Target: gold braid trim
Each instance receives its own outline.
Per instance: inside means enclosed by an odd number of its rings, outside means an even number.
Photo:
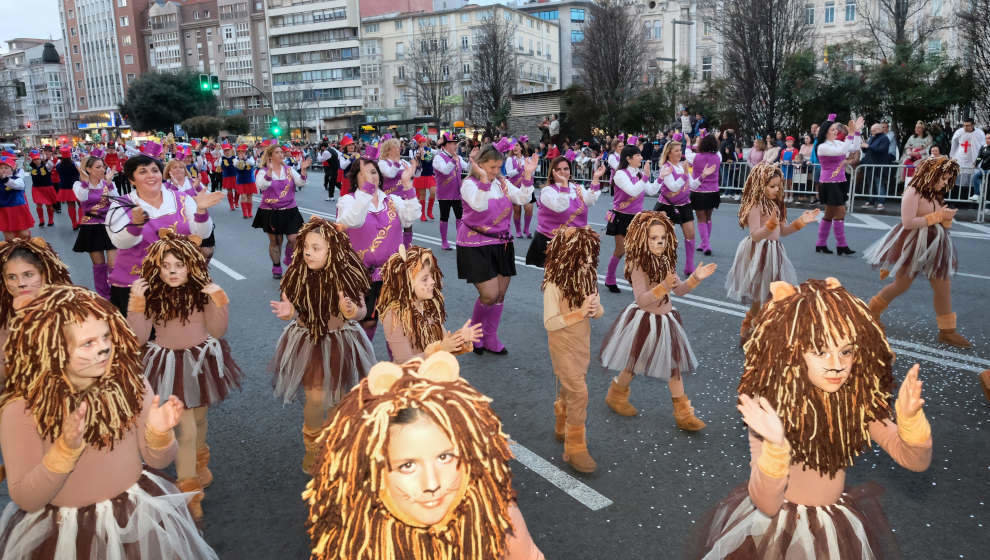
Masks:
[[[900,438],[909,445],[918,446],[923,445],[929,442],[931,438],[931,427],[923,410],[919,410],[915,415],[909,417],[904,415],[901,411],[899,405],[895,403],[898,432]]]
[[[146,442],[149,448],[153,450],[160,450],[169,447],[175,439],[174,434],[174,430],[171,429],[166,432],[159,432],[149,425],[146,425],[145,434]]]
[[[792,452],[792,463],[806,463],[809,468],[832,477],[841,469],[851,466],[855,457],[867,449],[871,443],[869,422],[893,418],[891,400],[893,384],[892,365],[894,357],[881,326],[877,323],[866,304],[840,286],[831,287],[823,280],[810,280],[796,287],[795,293],[767,303],[753,321],[754,331],[744,348],[746,356],[744,370],[738,389],[739,393],[767,399],[781,417]],[[854,345],[854,360],[850,375],[844,385],[835,393],[823,392],[810,382],[803,357],[805,352],[829,347],[845,337]]]

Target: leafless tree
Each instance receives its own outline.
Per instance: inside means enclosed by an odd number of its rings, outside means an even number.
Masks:
[[[584,27],[584,38],[576,47],[576,56],[581,60],[582,68],[579,80],[589,94],[602,111],[605,128],[611,132],[616,132],[622,108],[635,93],[640,71],[639,60],[642,53],[641,45],[634,39],[637,35],[637,28],[633,14],[621,0],[597,0],[590,8],[589,19]]]
[[[990,21],[990,0],[971,0],[968,9],[962,11],[958,14],[959,20],[959,27],[963,41],[964,63],[973,71],[978,87],[978,92],[976,96],[977,104],[975,108],[984,123],[990,121],[990,34],[987,30],[987,26]]]
[[[447,28],[432,26],[420,26],[413,39],[409,58],[414,74],[413,84],[418,108],[422,113],[433,117],[437,125],[448,119],[451,108],[447,101],[452,91],[452,78],[460,69],[460,58],[457,50],[449,48]]]
[[[507,117],[510,97],[514,93],[518,72],[518,63],[515,48],[515,37],[516,25],[502,16],[503,10],[496,9],[490,17],[485,18],[477,28],[474,43],[477,47],[472,63],[472,108],[475,112],[472,116],[475,120],[496,124]]]
[[[723,55],[729,86],[729,95],[736,113],[740,115],[742,129],[756,133],[777,129],[781,122],[779,107],[783,98],[789,93],[782,88],[785,64],[790,57],[810,44],[812,33],[804,21],[804,4],[789,0],[705,0],[707,9],[714,13],[712,20],[716,30],[722,38],[724,47]]]
[[[877,59],[895,60],[898,46],[907,47],[909,52],[914,52],[919,48],[925,46],[929,38],[937,32],[950,26],[951,19],[941,14],[932,13],[932,0],[862,0],[857,3],[857,8],[865,23],[876,49]],[[943,3],[939,0],[938,5]]]
[[[306,116],[307,110],[314,106],[316,98],[313,90],[292,89],[284,92],[277,93],[277,116],[280,120],[281,127],[286,135],[290,134],[293,129],[303,129],[308,126],[308,120]],[[263,131],[262,135],[266,135],[269,131]]]

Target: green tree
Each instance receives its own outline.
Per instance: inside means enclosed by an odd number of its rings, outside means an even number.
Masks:
[[[601,117],[601,112],[598,105],[594,103],[590,95],[580,85],[572,85],[564,91],[562,101],[562,110],[566,116],[561,123],[561,135],[573,139],[583,138],[588,139],[592,138],[594,128],[598,127]]]
[[[223,119],[223,124],[222,129],[228,133],[234,135],[248,134],[251,130],[249,121],[247,117],[243,115],[235,115],[231,116],[228,116]]]
[[[672,121],[673,117],[670,100],[666,92],[661,87],[651,87],[640,92],[623,106],[619,119],[619,124],[621,129],[630,133],[645,132],[650,138]]]
[[[120,110],[135,129],[148,131],[171,130],[172,126],[194,116],[215,115],[218,108],[218,102],[212,91],[201,91],[197,74],[190,71],[182,71],[174,74],[166,72],[149,72],[141,75],[130,86],[124,103],[120,106]]]
[[[199,116],[186,119],[181,124],[183,130],[191,137],[212,137],[217,136],[223,125],[223,121],[219,117],[207,116]]]

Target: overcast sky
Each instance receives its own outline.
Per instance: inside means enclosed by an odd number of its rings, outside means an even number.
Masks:
[[[60,28],[58,8],[58,0],[32,0],[21,4],[21,6],[30,5],[30,9],[5,9],[0,20],[0,51],[6,51],[6,41],[11,39],[20,37],[27,38],[60,39],[62,34]]]

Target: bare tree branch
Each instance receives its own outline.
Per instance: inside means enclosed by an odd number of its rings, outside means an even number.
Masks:
[[[575,54],[581,61],[582,67],[580,82],[602,110],[605,128],[614,132],[618,124],[622,108],[636,93],[641,46],[637,40],[637,30],[634,17],[621,0],[598,0],[590,8],[589,18],[584,27],[584,40],[576,45]]]
[[[474,111],[472,117],[476,120],[496,125],[507,116],[507,108],[510,97],[514,92],[518,73],[518,64],[515,49],[515,37],[516,25],[499,16],[499,11],[495,10],[494,15],[483,20],[477,31],[474,40],[477,50],[473,58],[472,71],[471,106]]]
[[[990,121],[990,34],[987,29],[990,18],[990,0],[970,0],[968,9],[958,12],[960,34],[963,41],[963,61],[967,68],[973,71],[978,87],[976,98],[977,102],[976,111],[984,122]]]
[[[450,87],[452,77],[460,71],[460,57],[457,50],[448,46],[448,34],[446,28],[433,26],[420,26],[414,34],[409,58],[414,72],[414,88],[418,108],[434,118],[437,125],[448,119],[451,107],[445,102],[445,88]]]
[[[783,124],[780,108],[782,99],[788,94],[783,87],[784,68],[789,58],[810,44],[811,33],[804,21],[804,7],[803,3],[786,0],[705,0],[707,10],[715,14],[712,20],[724,43],[724,62],[729,85],[730,104],[741,119],[741,128],[755,134],[775,130]]]
[[[911,52],[926,45],[928,39],[939,31],[950,27],[951,19],[943,16],[931,14],[931,0],[858,0],[857,7],[859,14],[864,20],[877,49],[878,59],[895,59],[897,45],[909,47]]]

